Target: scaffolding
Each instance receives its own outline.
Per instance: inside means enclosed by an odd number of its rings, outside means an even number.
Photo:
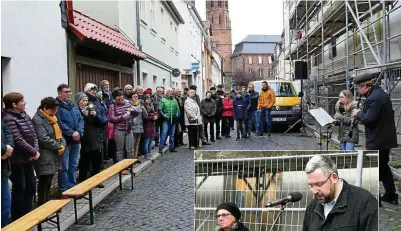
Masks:
[[[294,78],[293,60],[302,60],[308,62],[309,79],[303,82],[303,87],[306,98],[321,105],[330,115],[335,113],[335,105],[340,91],[346,89],[352,90],[357,97],[356,89],[352,86],[352,80],[356,77],[366,73],[377,73],[377,80],[380,85],[392,98],[397,128],[397,134],[401,134],[400,116],[401,112],[401,88],[398,83],[401,75],[401,61],[399,47],[401,39],[401,25],[396,25],[401,23],[401,5],[399,1],[347,0],[318,0],[314,1],[294,0],[283,0],[283,8],[285,36],[284,43],[284,59],[291,63],[290,70],[283,70]],[[345,49],[339,51],[339,47]]]
[[[370,151],[346,152],[320,151],[206,151],[195,153],[195,231],[206,231],[215,230],[217,222],[214,218],[216,206],[224,202],[233,202],[239,207],[242,213],[241,219],[250,230],[261,231],[269,230],[280,209],[281,208],[264,208],[265,204],[270,201],[285,197],[290,193],[297,191],[304,195],[300,202],[286,204],[286,209],[279,220],[275,230],[286,230],[291,231],[302,230],[303,217],[307,206],[313,199],[313,195],[307,186],[307,176],[305,172],[305,167],[310,158],[318,154],[329,156],[336,164],[340,177],[349,183],[366,189],[378,198],[379,194],[378,175],[378,151]]]

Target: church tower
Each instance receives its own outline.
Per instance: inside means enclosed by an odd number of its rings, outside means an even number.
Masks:
[[[231,21],[229,17],[228,0],[218,1],[214,0],[210,1],[206,0],[206,18],[210,25],[211,29],[211,40],[217,42],[218,52],[224,59],[223,64],[223,71],[227,77],[232,77],[231,59],[230,58],[232,54],[232,40]]]

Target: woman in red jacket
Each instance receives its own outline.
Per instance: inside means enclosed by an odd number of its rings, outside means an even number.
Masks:
[[[230,97],[230,93],[226,93],[225,96],[226,97],[222,100],[223,102],[222,121],[222,135],[226,137],[226,138],[230,138],[230,125],[229,121],[232,120],[233,116],[233,101]]]

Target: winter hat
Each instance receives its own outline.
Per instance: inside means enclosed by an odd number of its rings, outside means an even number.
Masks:
[[[191,84],[190,89],[195,90],[197,89],[197,86],[196,85],[192,85]]]
[[[86,94],[82,92],[79,92],[75,95],[76,103],[79,104],[79,102],[84,98],[88,96]]]
[[[220,84],[216,86],[218,87],[216,88],[222,88],[224,87]]]
[[[95,84],[91,83],[87,83],[85,86],[84,91],[85,93],[90,91],[91,90],[97,90],[97,86]]]
[[[236,219],[237,221],[240,220],[241,216],[241,212],[236,204],[230,202],[226,202],[221,204],[217,207],[217,208],[215,212],[217,214],[219,210],[224,209],[231,213]]]
[[[149,88],[145,90],[143,94],[146,95],[151,95],[152,93],[152,89]]]
[[[144,101],[149,98],[150,98],[150,95],[149,94],[145,94],[143,97],[143,101]]]
[[[216,88],[215,87],[211,87],[210,90],[216,90]]]

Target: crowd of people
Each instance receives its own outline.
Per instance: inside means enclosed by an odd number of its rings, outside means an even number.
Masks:
[[[60,199],[67,199],[61,194],[75,185],[100,172],[105,161],[112,159],[114,164],[125,158],[138,158],[138,164],[145,160],[153,160],[152,149],[157,148],[161,154],[167,145],[170,152],[177,152],[178,147],[184,146],[184,132],[188,133],[188,147],[193,150],[209,144],[224,137],[228,139],[236,121],[237,127],[237,140],[250,138],[252,128],[259,136],[264,134],[259,122],[265,118],[268,126],[268,135],[271,136],[271,108],[275,102],[274,92],[265,81],[261,93],[255,92],[252,84],[237,90],[235,86],[230,92],[224,93],[222,85],[210,88],[203,99],[196,93],[197,87],[193,85],[181,92],[181,89],[157,87],[154,94],[150,88],[146,89],[140,86],[133,88],[131,84],[110,90],[109,80],[102,80],[99,89],[95,83],[87,83],[82,92],[76,93],[73,99],[70,87],[66,84],[60,84],[57,88],[58,97],[47,97],[42,99],[35,114],[32,118],[26,113],[24,95],[15,91],[4,95],[3,102],[1,138],[2,142],[2,227],[7,225],[11,214],[11,220],[15,221],[32,210],[34,196],[37,188],[39,206],[50,200],[52,180],[58,173],[58,187]],[[120,174],[130,174],[127,169]],[[9,179],[12,183],[12,191],[9,187]],[[96,187],[103,188],[103,183]],[[75,176],[79,168],[78,178]],[[133,168],[131,174],[136,174]],[[36,188],[36,178],[39,182]]]

